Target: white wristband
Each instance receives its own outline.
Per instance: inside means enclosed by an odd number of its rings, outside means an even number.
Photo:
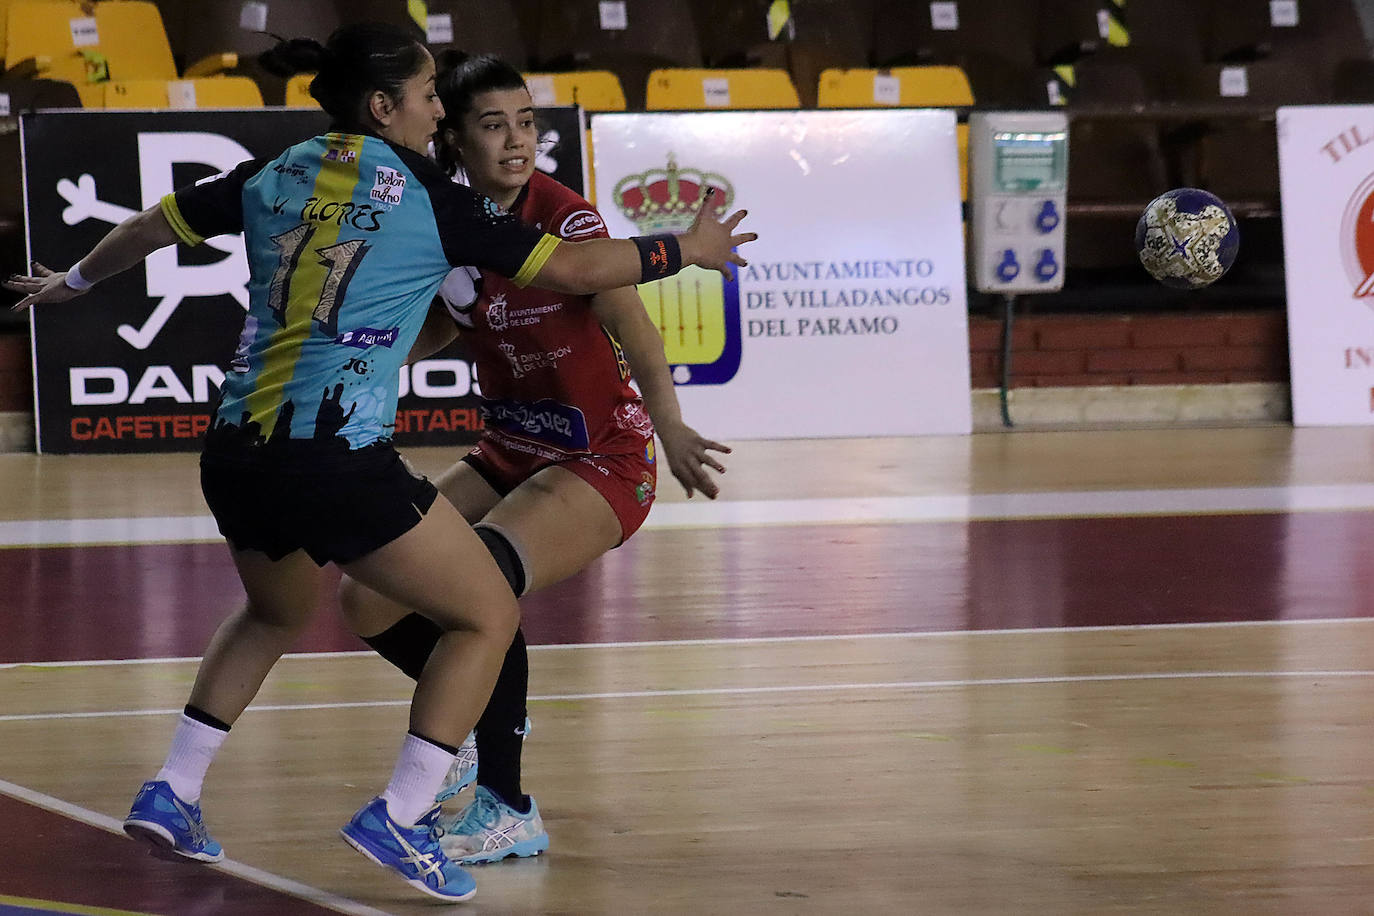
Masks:
[[[79,268],[79,264],[72,266],[66,273],[64,280],[65,284],[70,288],[77,291],[83,291],[90,288],[94,283],[85,279],[80,272]]]

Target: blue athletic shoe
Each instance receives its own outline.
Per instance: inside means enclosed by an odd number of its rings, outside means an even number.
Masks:
[[[167,858],[178,858],[207,863],[219,862],[225,857],[221,845],[210,836],[203,822],[200,807],[183,801],[172,790],[167,781],[149,781],[144,783],[135,797],[129,814],[123,822],[123,830],[133,838],[143,840],[152,844],[154,854]]]
[[[453,798],[469,785],[476,781],[478,773],[478,756],[475,739],[475,732],[470,732],[460,747],[440,789],[436,796],[436,803],[441,804]],[[529,734],[532,729],[531,720],[526,716],[523,728],[517,732],[523,738]]]
[[[530,798],[530,810],[523,814],[517,812],[484,786],[478,786],[473,800],[461,813],[438,821],[437,830],[441,846],[447,855],[465,865],[495,862],[510,856],[523,857],[536,856],[549,848],[549,838],[534,800]]]
[[[433,897],[452,902],[467,900],[475,894],[476,884],[470,875],[447,857],[441,848],[433,828],[440,809],[436,806],[412,828],[402,827],[390,818],[383,798],[377,797],[360,809],[340,831],[344,840],[369,859],[393,871],[414,888]]]
[[[441,804],[456,796],[465,788],[476,780],[478,761],[474,732],[470,732],[456,753],[455,758],[435,799],[436,803]]]

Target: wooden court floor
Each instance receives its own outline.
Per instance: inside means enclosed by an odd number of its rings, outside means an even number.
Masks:
[[[545,856],[475,869],[479,895],[460,910],[477,913],[1374,913],[1374,559],[1374,430],[1274,428],[1015,433],[946,438],[739,443],[719,503],[684,502],[668,482],[645,530],[578,578],[527,600],[533,722],[524,772],[553,840]],[[423,913],[435,908],[337,841],[337,826],[384,783],[404,727],[408,683],[339,629],[328,597],[300,648],[279,666],[211,769],[202,805],[231,861],[215,868],[163,864],[116,833],[134,788],[158,767],[208,633],[241,595],[197,493],[194,456],[0,458],[0,913]],[[411,456],[423,470],[438,471],[454,453],[424,449]]]

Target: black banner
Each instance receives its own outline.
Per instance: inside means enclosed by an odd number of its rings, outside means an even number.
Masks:
[[[31,310],[40,451],[49,453],[185,451],[198,449],[245,317],[247,271],[242,236],[223,236],[194,249],[172,246],[71,302]],[[257,156],[274,157],[287,147],[327,128],[323,112],[265,108],[256,111],[48,112],[21,119],[30,259],[63,270],[88,252],[113,226],[159,200],[163,194]],[[474,441],[480,427],[472,368],[456,345],[402,371],[396,440],[401,445],[463,444]],[[584,187],[581,114],[576,108],[541,109],[539,167],[580,193]]]

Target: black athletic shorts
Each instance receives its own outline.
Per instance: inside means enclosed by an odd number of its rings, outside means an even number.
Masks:
[[[222,534],[236,550],[260,550],[274,562],[301,548],[319,565],[351,562],[393,541],[414,527],[431,507],[438,493],[432,482],[412,471],[390,444],[370,446],[343,460],[334,454],[316,463],[298,461],[245,460],[239,455],[219,455],[208,451],[201,456],[202,492]]]

